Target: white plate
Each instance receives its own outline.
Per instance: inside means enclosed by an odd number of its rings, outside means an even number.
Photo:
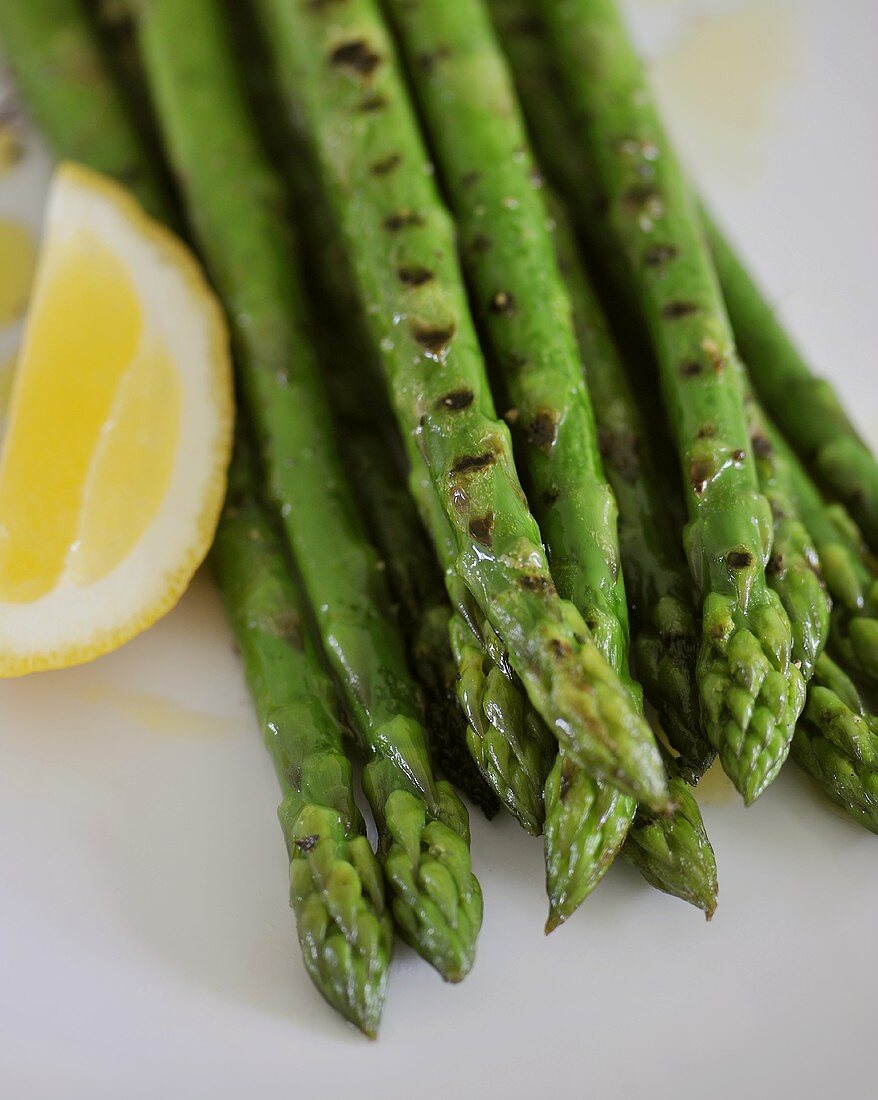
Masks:
[[[486,913],[477,966],[462,987],[447,987],[407,950],[398,950],[380,1041],[371,1045],[338,1020],[312,989],[301,965],[290,913],[274,776],[259,740],[230,636],[209,577],[200,576],[176,612],[123,650],[83,668],[0,684],[0,1094],[13,1100],[319,1096],[398,1097],[674,1097],[873,1095],[875,914],[878,910],[878,850],[875,839],[835,814],[793,767],[747,812],[720,787],[704,807],[720,867],[721,903],[712,925],[682,903],[651,891],[629,867],[618,866],[570,924],[544,939],[541,849],[509,820],[474,822],[474,859],[485,890]],[[655,53],[663,98],[692,169],[760,272],[807,352],[837,382],[864,431],[878,443],[878,203],[878,67],[878,9],[872,0],[630,1],[640,40]],[[9,177],[0,178],[0,213],[24,210]]]

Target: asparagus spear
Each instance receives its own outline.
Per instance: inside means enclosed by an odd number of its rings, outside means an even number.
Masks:
[[[708,732],[725,768],[748,804],[773,780],[787,754],[796,719],[805,701],[801,672],[791,660],[791,627],[777,594],[766,584],[764,564],[771,550],[772,527],[769,503],[760,493],[747,431],[732,335],[689,192],[652,103],[641,67],[612,0],[539,0],[573,108],[588,123],[580,128],[579,139],[588,146],[607,204],[607,221],[623,254],[629,283],[636,293],[658,358],[662,385],[675,434],[686,492],[689,521],[686,538],[690,568],[703,603],[703,629],[698,665],[701,695]]]
[[[349,253],[374,348],[378,349],[402,435],[410,451],[417,444],[429,469],[432,487],[455,538],[455,568],[507,649],[513,666],[553,733],[583,765],[660,809],[668,805],[664,777],[654,738],[597,649],[580,616],[555,593],[536,525],[527,509],[513,465],[508,431],[496,416],[456,260],[452,228],[434,185],[387,33],[372,0],[316,5],[306,0],[260,0],[291,112],[300,119],[317,153],[321,172]]]
[[[878,718],[869,712],[855,684],[828,655],[823,654],[818,660],[805,708],[798,722],[792,745],[792,755],[798,764],[814,778],[827,796],[838,805],[855,821],[873,832],[878,833]]]
[[[168,202],[154,170],[143,151],[125,105],[109,73],[86,16],[76,0],[28,0],[24,2],[0,3],[0,40],[16,80],[44,132],[65,157],[92,165],[130,186],[148,211],[168,213]]]
[[[268,482],[331,663],[342,686],[354,724],[371,755],[362,780],[379,827],[381,859],[391,887],[393,912],[404,937],[449,980],[459,980],[470,970],[481,917],[481,893],[470,867],[467,811],[449,786],[434,779],[415,686],[409,675],[400,639],[386,612],[390,603],[374,551],[364,535],[334,444],[329,410],[307,329],[301,291],[292,266],[294,247],[285,219],[283,189],[265,159],[240,92],[226,25],[215,0],[153,0],[140,11],[140,42],[161,129],[182,186],[190,218],[233,321],[242,389],[255,424]]]
[[[830,383],[813,374],[733,249],[708,215],[703,219],[737,342],[762,401],[785,435],[830,493],[844,503],[874,549],[878,549],[878,464],[849,419]]]
[[[229,490],[212,555],[224,601],[240,649],[267,748],[272,757],[284,796],[278,812],[290,860],[291,896],[304,962],[313,981],[329,1003],[371,1037],[376,1032],[384,1002],[393,937],[392,925],[385,904],[380,868],[364,834],[364,822],[354,800],[351,765],[344,751],[333,686],[304,625],[302,600],[288,572],[279,536],[257,498],[252,458],[238,441],[229,476]]]
[[[230,616],[235,626],[269,750],[275,762],[284,795],[279,814],[291,862],[291,897],[306,968],[325,998],[369,1035],[374,1034],[381,1014],[393,936],[376,861],[362,833],[363,822],[353,800],[350,766],[342,751],[332,685],[321,666],[310,638],[300,625],[301,599],[286,571],[283,555],[272,527],[254,498],[251,462],[239,438],[230,474],[230,491],[213,556]],[[124,163],[130,184],[142,203],[158,216],[169,215],[150,163],[129,120],[116,99],[116,90],[73,0],[36,0],[27,7],[28,24],[2,23],[2,42],[17,59],[23,86],[30,90],[33,73],[27,58],[32,47],[42,54],[37,28],[67,28],[76,44],[77,66],[52,71],[52,79],[39,88],[42,128],[59,156],[77,156],[96,169],[111,173]],[[76,125],[81,109],[105,120],[98,140],[92,141]]]

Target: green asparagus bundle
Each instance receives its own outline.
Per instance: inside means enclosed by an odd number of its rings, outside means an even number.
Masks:
[[[399,425],[410,455],[419,449],[429,469],[431,488],[455,537],[455,568],[507,649],[514,668],[549,727],[579,763],[659,809],[667,806],[665,779],[654,738],[595,645],[579,613],[556,595],[534,520],[528,510],[513,465],[508,429],[497,419],[455,255],[453,228],[438,196],[387,33],[372,0],[353,0],[342,5],[315,5],[305,0],[260,0],[291,114],[300,120],[317,153],[321,174],[350,256],[373,347],[379,352]]]
[[[372,1037],[377,1030],[385,995],[393,938],[391,919],[385,906],[381,869],[365,836],[363,820],[354,800],[352,769],[343,747],[334,687],[311,640],[305,622],[301,598],[287,570],[282,543],[264,509],[258,503],[252,459],[238,442],[230,472],[228,493],[212,556],[224,601],[239,646],[267,748],[273,760],[284,796],[278,812],[290,860],[291,896],[304,961],[312,980],[332,1006]]]
[[[844,503],[874,549],[878,549],[878,463],[852,424],[829,381],[814,376],[747,271],[713,221],[705,215],[705,224],[720,284],[738,344],[760,398],[785,435],[814,472],[819,482],[835,497]]]
[[[250,460],[238,444],[230,475],[230,491],[213,556],[230,616],[235,626],[269,750],[275,761],[284,795],[279,814],[291,862],[291,898],[306,967],[325,999],[368,1034],[374,1034],[380,1019],[393,935],[385,908],[379,869],[364,836],[362,819],[353,800],[350,766],[342,750],[333,688],[301,623],[301,599],[288,575],[282,550],[263,510],[256,504]],[[2,9],[0,39],[16,61],[24,90],[29,93],[32,75],[29,49],[52,52],[41,40],[38,31],[61,30],[76,47],[76,63],[70,70],[54,67],[33,101],[45,133],[60,156],[77,156],[96,169],[112,174],[122,165],[139,200],[156,215],[167,214],[151,164],[103,66],[103,59],[74,0],[35,0],[25,11]],[[77,125],[78,113],[84,111],[104,120],[99,139],[93,142]]]
[[[545,541],[553,578],[560,594],[583,614],[595,643],[639,706],[639,689],[629,676],[627,607],[618,556],[615,503],[601,467],[595,423],[584,380],[567,293],[557,265],[547,209],[529,155],[512,85],[481,0],[462,0],[451,6],[440,0],[424,0],[414,8],[401,0],[386,0],[393,19],[458,228],[463,264],[509,407],[516,454]],[[635,802],[580,769],[562,744],[545,789],[545,846],[551,925],[561,922],[613,861],[634,816]],[[487,235],[493,246],[481,247]]]
[[[434,779],[416,693],[399,636],[387,613],[390,603],[374,549],[366,539],[335,447],[329,409],[307,328],[301,291],[293,268],[294,246],[285,218],[283,189],[263,154],[244,103],[225,21],[214,0],[152,0],[140,10],[140,42],[160,125],[181,184],[190,218],[234,325],[241,387],[255,426],[270,495],[282,517],[284,529],[330,661],[341,684],[353,722],[371,756],[364,772],[364,786],[380,829],[380,856],[391,887],[393,912],[404,937],[449,980],[459,980],[471,967],[482,907],[480,888],[470,870],[468,814],[450,786]]]
[[[662,386],[674,433],[684,481],[689,517],[686,540],[690,569],[703,604],[702,642],[698,665],[701,695],[708,732],[726,770],[749,804],[774,778],[787,755],[795,721],[804,703],[803,677],[791,657],[791,627],[777,595],[764,577],[773,533],[769,503],[760,492],[749,440],[732,334],[689,192],[653,105],[640,64],[612,0],[539,0],[573,110],[588,123],[580,127],[577,139],[587,144],[606,202],[606,219],[625,260],[627,279],[639,302],[659,364]]]

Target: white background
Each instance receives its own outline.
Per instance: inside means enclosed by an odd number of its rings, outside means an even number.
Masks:
[[[793,767],[747,812],[712,776],[701,797],[720,866],[721,906],[709,926],[694,909],[652,891],[627,866],[617,866],[571,922],[546,940],[540,845],[504,819],[489,825],[474,815],[474,859],[485,893],[486,913],[476,969],[461,987],[447,987],[406,949],[398,949],[380,1040],[372,1045],[342,1023],[309,986],[295,940],[271,766],[262,749],[231,640],[209,577],[200,576],[178,609],[143,637],[91,666],[0,684],[0,1094],[13,1100],[319,1096],[398,1097],[676,1097],[873,1095],[878,842],[830,810]],[[755,265],[807,352],[837,382],[865,433],[878,442],[878,125],[878,6],[871,0],[761,0],[754,2],[631,0],[626,7],[650,56],[673,129],[702,188]]]

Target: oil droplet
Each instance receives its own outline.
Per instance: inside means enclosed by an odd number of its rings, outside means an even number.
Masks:
[[[21,317],[26,309],[36,261],[36,249],[33,236],[23,225],[11,220],[0,217],[0,327],[6,327]]]
[[[658,96],[666,109],[684,154],[694,163],[709,161],[718,169],[741,178],[752,174],[760,143],[770,136],[776,124],[779,97],[792,85],[801,70],[802,28],[791,0],[751,0],[728,10],[701,14],[690,22],[676,43],[654,62],[653,75]]]
[[[695,795],[698,802],[703,805],[719,805],[731,803],[738,796],[732,781],[725,775],[720,762],[717,758],[701,779],[695,789]]]
[[[111,683],[92,683],[76,692],[83,700],[91,704],[102,704],[111,706],[126,718],[149,732],[165,736],[214,735],[231,731],[234,727],[230,719],[193,710],[174,700],[144,692],[126,689]]]

